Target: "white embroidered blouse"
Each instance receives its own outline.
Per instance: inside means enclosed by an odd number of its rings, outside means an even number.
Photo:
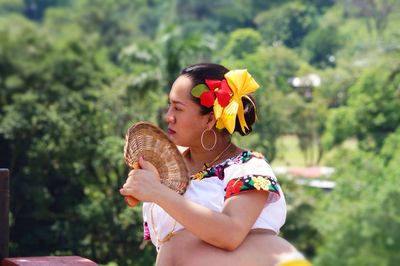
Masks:
[[[253,191],[263,191],[269,193],[268,199],[260,215],[252,227],[252,229],[269,229],[278,233],[285,221],[286,217],[286,204],[283,192],[273,172],[271,167],[260,153],[252,151],[245,151],[240,154],[229,159],[217,165],[211,167],[192,176],[187,190],[183,196],[190,200],[217,212],[222,212],[225,199],[238,194]],[[151,203],[143,203],[144,233],[144,239],[151,239],[154,245],[158,248],[162,243],[158,240],[167,238],[167,235],[183,229],[182,225],[178,223],[158,205]]]

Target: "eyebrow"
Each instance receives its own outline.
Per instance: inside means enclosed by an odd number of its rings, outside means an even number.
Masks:
[[[180,104],[185,106],[186,105],[182,102],[174,100],[169,101],[174,104]]]

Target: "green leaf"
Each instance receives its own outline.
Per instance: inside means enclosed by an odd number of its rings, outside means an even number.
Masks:
[[[197,85],[191,90],[191,94],[195,97],[199,98],[202,93],[209,90],[209,88],[204,84],[199,84]]]

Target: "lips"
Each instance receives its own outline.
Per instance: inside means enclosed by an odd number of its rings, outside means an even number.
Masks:
[[[169,135],[172,135],[176,133],[175,131],[169,128],[168,129],[167,131]]]

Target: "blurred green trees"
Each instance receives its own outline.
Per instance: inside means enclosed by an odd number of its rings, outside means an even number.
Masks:
[[[400,195],[399,182],[399,171],[394,160],[399,159],[397,150],[390,161],[385,162],[378,154],[370,152],[361,152],[346,156],[346,161],[336,160],[340,162],[336,176],[337,183],[334,191],[324,199],[315,213],[313,221],[322,238],[321,244],[317,249],[315,265],[396,265],[400,261],[400,257],[396,251],[400,248],[400,234],[398,230],[400,214],[397,202]],[[391,140],[386,145],[392,145]]]
[[[153,247],[142,243],[141,208],[127,209],[118,191],[127,173],[122,156],[125,132],[128,127],[139,120],[148,120],[163,126],[162,115],[167,103],[169,87],[184,66],[200,62],[218,62],[232,68],[248,68],[262,88],[255,94],[258,105],[258,121],[251,136],[243,138],[233,136],[241,146],[263,152],[271,163],[283,153],[276,144],[280,137],[289,134],[298,138],[305,164],[314,165],[323,162],[338,169],[333,177],[337,187],[328,193],[312,188],[300,186],[293,181],[281,178],[289,209],[287,222],[281,233],[314,261],[314,265],[396,265],[400,263],[398,252],[400,242],[398,196],[399,126],[400,122],[399,5],[396,1],[266,1],[252,0],[230,1],[162,1],[158,0],[120,1],[61,0],[57,1],[22,0],[16,1],[0,0],[0,166],[11,169],[11,231],[10,256],[21,256],[74,254],[90,258],[101,264],[116,265],[152,265],[156,253]],[[355,139],[359,145],[351,152],[341,146],[347,139]],[[320,78],[320,84],[313,84],[307,79],[311,74]],[[334,156],[324,158],[334,150]]]

